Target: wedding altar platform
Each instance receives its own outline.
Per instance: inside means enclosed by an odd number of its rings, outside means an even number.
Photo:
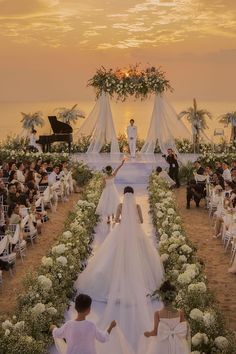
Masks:
[[[121,184],[142,184],[148,182],[148,178],[152,170],[159,166],[160,166],[164,169],[168,169],[168,164],[162,156],[162,154],[145,154],[137,153],[136,158],[130,158],[128,155],[126,162],[117,175],[116,179],[116,183]],[[77,161],[86,163],[89,167],[95,170],[102,171],[103,168],[108,165],[111,165],[113,169],[117,167],[121,162],[125,155],[123,154],[97,153],[79,153],[72,156],[73,161]],[[194,162],[198,158],[199,154],[178,154],[178,159],[180,166],[185,165],[189,162]]]

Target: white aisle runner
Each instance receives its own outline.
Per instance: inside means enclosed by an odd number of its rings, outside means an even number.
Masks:
[[[135,326],[135,323],[129,323],[129,318],[128,307],[127,310],[127,321],[128,325],[124,328],[117,328],[113,330],[114,334],[111,337],[111,343],[99,345],[99,354],[114,354],[132,354],[138,352],[138,345],[140,338],[129,338],[132,330],[129,326]],[[129,185],[134,188],[136,200],[142,209],[144,221],[143,228],[147,236],[151,238],[156,248],[156,240],[155,233],[149,213],[148,214],[149,208],[147,186],[147,184],[135,184],[129,183],[133,180],[127,174],[127,180],[122,180],[122,184],[117,185],[118,190],[122,199],[123,190],[125,186]],[[112,226],[107,226],[106,221],[97,225],[93,247],[93,253],[94,255],[110,230]],[[94,301],[93,300],[91,313],[87,319],[97,324],[101,323],[106,307],[106,303]],[[160,309],[161,305],[158,301],[149,302],[147,311],[149,312],[149,327],[145,330],[150,330],[153,325],[153,314],[155,310]],[[76,315],[73,304],[72,304],[69,311],[65,315],[65,320],[75,319]],[[53,354],[59,354],[54,345],[50,351]],[[117,308],[114,309],[114,318],[115,320],[116,309],[119,314],[119,304],[116,304]],[[127,348],[126,341],[131,345],[132,349]],[[123,341],[122,336],[122,332],[127,340]],[[115,348],[118,346],[121,347],[116,352]],[[122,347],[122,342],[124,342],[124,349]],[[108,347],[112,344],[113,348]],[[131,168],[131,176],[132,174],[132,166]],[[129,327],[131,329],[129,334]],[[117,179],[119,180],[119,175]],[[128,183],[123,184],[124,182]]]

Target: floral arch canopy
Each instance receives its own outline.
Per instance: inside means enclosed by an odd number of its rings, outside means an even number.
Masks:
[[[139,99],[143,100],[147,98],[152,94],[156,94],[165,92],[172,89],[170,85],[169,80],[166,79],[165,74],[160,68],[153,67],[148,67],[145,69],[141,69],[139,65],[129,66],[129,68],[119,69],[110,69],[108,70],[103,67],[97,70],[94,76],[89,80],[88,85],[93,87],[95,89],[97,98],[100,97],[103,92],[107,94],[111,97],[116,96],[117,100],[125,101],[129,96]]]

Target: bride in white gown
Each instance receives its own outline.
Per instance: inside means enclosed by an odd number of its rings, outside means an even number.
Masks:
[[[119,222],[121,214],[121,222],[112,230],[89,263],[87,267],[79,277],[76,286],[79,292],[84,292],[91,296],[94,300],[106,302],[111,297],[111,293],[116,293],[116,302],[123,302],[128,303],[133,301],[137,289],[137,285],[142,286],[147,295],[152,293],[155,290],[160,287],[163,279],[163,266],[157,250],[142,229],[141,224],[143,222],[141,208],[136,203],[132,187],[126,187],[124,191],[124,202],[118,206],[116,217],[116,222]]]
[[[101,301],[107,303],[102,319],[98,324],[101,328],[105,328],[111,319],[115,319],[128,341],[134,349],[137,349],[138,340],[147,326],[150,326],[151,320],[150,312],[152,311],[150,299],[147,295],[160,287],[163,280],[164,274],[163,266],[158,252],[153,243],[143,231],[141,224],[143,222],[141,208],[136,205],[133,189],[127,186],[124,191],[124,202],[118,206],[116,217],[116,222],[120,221],[108,235],[96,253],[91,259],[88,265],[79,277],[76,283],[77,291],[89,294],[96,301]]]

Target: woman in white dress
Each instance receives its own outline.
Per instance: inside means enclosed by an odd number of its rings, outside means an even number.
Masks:
[[[124,202],[117,207],[116,220],[117,224],[108,235],[103,243],[89,262],[87,267],[79,276],[75,286],[79,292],[87,293],[96,301],[101,301],[106,303],[106,308],[100,325],[105,327],[111,318],[116,320],[123,333],[127,334],[127,339],[133,348],[137,349],[138,341],[147,327],[151,325],[151,318],[150,313],[151,303],[150,299],[147,295],[159,288],[162,283],[164,275],[163,266],[158,252],[152,241],[145,233],[141,225],[143,221],[142,212],[140,206],[136,204],[133,188],[129,187],[124,188]]]
[[[183,311],[178,311],[173,307],[172,302],[174,301],[176,294],[176,290],[174,286],[168,281],[163,283],[160,289],[161,296],[164,303],[164,308],[160,311],[155,312],[154,317],[154,327],[152,331],[146,332],[144,334],[147,338],[151,337],[155,337],[151,342],[150,340],[150,345],[146,351],[146,354],[188,354],[191,352],[189,344],[187,340],[188,330],[188,325],[184,317]]]
[[[110,218],[114,216],[116,212],[118,206],[120,202],[120,198],[117,189],[115,185],[114,180],[118,172],[123,165],[125,161],[125,159],[123,159],[121,164],[113,171],[112,167],[110,166],[106,166],[104,170],[104,188],[97,207],[96,212],[96,213],[102,217],[107,217],[107,223],[110,223]]]

